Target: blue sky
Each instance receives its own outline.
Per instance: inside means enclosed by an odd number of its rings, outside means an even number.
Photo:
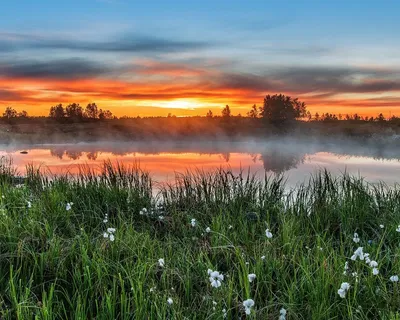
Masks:
[[[179,110],[187,108],[193,115],[197,109],[218,108],[229,102],[240,111],[247,105],[260,102],[266,93],[285,92],[304,98],[312,109],[323,108],[332,112],[357,108],[359,113],[372,113],[364,108],[387,111],[396,108],[400,99],[400,62],[398,38],[400,3],[393,1],[191,1],[144,1],[110,0],[52,1],[2,0],[0,10],[3,14],[0,20],[0,79],[24,77],[36,82],[35,91],[27,90],[26,81],[21,85],[19,97],[16,88],[3,88],[0,92],[0,105],[28,105],[31,111],[60,97],[64,103],[76,96],[88,101],[97,97],[123,112],[129,108],[129,113],[134,113],[136,108],[174,108],[173,100],[186,99],[188,104],[175,104]],[[130,88],[123,87],[123,95],[104,93],[99,87],[82,92],[69,88],[57,91],[42,79],[73,80],[81,77],[128,83],[135,92],[147,84],[154,94],[146,93],[145,98],[127,93]],[[174,96],[159,98],[157,88],[164,88],[169,82],[181,86]],[[165,65],[184,70],[195,69],[190,72],[165,72]],[[183,90],[182,83],[192,83],[199,90]],[[49,97],[49,91],[62,92],[59,96]],[[229,88],[232,92],[232,98],[226,93]],[[144,72],[143,68],[151,68],[151,72]],[[41,99],[45,92],[47,99]],[[208,93],[206,100],[202,93]]]

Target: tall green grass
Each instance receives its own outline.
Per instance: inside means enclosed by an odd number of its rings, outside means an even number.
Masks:
[[[20,179],[12,164],[3,161],[0,166],[0,319],[223,319],[223,308],[227,319],[245,318],[243,301],[250,298],[256,302],[249,319],[278,319],[281,307],[287,309],[287,319],[400,319],[400,284],[390,281],[389,277],[400,273],[400,233],[395,230],[400,223],[400,189],[382,184],[371,185],[362,179],[344,175],[336,177],[323,170],[311,176],[309,182],[288,191],[283,176],[266,176],[261,180],[245,171],[235,175],[229,170],[218,169],[212,172],[194,171],[178,175],[173,183],[161,185],[157,193],[149,173],[142,171],[138,165],[129,166],[108,162],[96,170],[82,166],[78,175],[53,176],[42,168],[27,167],[27,176]],[[365,261],[353,261],[349,258],[360,245],[378,263],[379,275],[374,275]],[[217,270],[225,276],[220,288],[213,288],[208,278],[207,269]],[[336,293],[342,282],[349,282],[351,287],[344,300]],[[108,228],[115,228],[115,242],[103,236]],[[247,277],[249,273],[256,273],[256,280],[250,284]],[[359,233],[360,243],[354,243],[352,239],[355,232]],[[267,239],[265,231],[268,227],[274,236]],[[345,261],[349,261],[349,270],[343,275]],[[161,257],[165,260],[164,268],[157,263]],[[196,219],[196,226],[192,228],[191,219]],[[67,210],[67,203],[72,203],[71,210]],[[173,305],[166,303],[172,297]]]

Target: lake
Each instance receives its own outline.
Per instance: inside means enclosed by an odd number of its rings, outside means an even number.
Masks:
[[[31,164],[45,168],[56,174],[68,172],[75,173],[79,172],[79,165],[85,164],[97,169],[107,159],[127,164],[140,163],[141,168],[150,172],[154,179],[159,182],[170,181],[174,178],[176,172],[182,173],[189,169],[197,169],[210,170],[221,167],[225,168],[230,167],[233,171],[248,170],[262,177],[266,171],[271,174],[276,173],[283,173],[287,179],[288,186],[294,186],[298,183],[308,180],[311,174],[325,168],[334,174],[340,174],[346,171],[352,175],[365,177],[367,181],[374,182],[382,181],[390,185],[399,182],[400,172],[400,151],[396,148],[385,147],[378,145],[366,145],[337,141],[324,144],[310,143],[304,144],[293,141],[276,141],[264,142],[256,141],[222,142],[203,141],[175,143],[171,142],[135,143],[96,143],[0,146],[0,156],[11,157],[20,174],[24,174],[26,165]]]

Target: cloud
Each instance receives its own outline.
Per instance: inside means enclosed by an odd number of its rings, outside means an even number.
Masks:
[[[270,75],[271,78],[283,83],[288,90],[303,93],[307,93],[315,91],[331,92],[332,94],[343,93],[361,93],[376,92],[395,91],[400,90],[400,70],[375,68],[369,67],[311,67],[291,67],[274,71]]]
[[[0,101],[21,101],[25,99],[26,97],[22,92],[18,90],[19,91],[4,89],[0,89]]]
[[[69,79],[92,78],[98,76],[103,75],[112,71],[110,68],[84,59],[61,59],[63,60],[43,61],[37,61],[29,60],[17,62],[0,62],[0,77],[10,78],[12,79],[16,78],[51,79]]]
[[[115,39],[104,41],[81,40],[63,39],[58,39],[34,35],[30,37],[25,34],[0,33],[0,48],[19,49],[44,49],[77,51],[98,52],[155,53],[160,53],[179,52],[196,49],[196,50],[212,46],[213,44],[208,42],[177,40],[169,39],[158,37],[128,33],[121,36],[116,36]]]

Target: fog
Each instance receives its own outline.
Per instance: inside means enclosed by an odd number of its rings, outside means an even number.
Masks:
[[[170,141],[122,142],[102,142],[67,144],[20,144],[0,145],[0,155],[12,157],[20,172],[24,173],[24,167],[29,164],[48,167],[53,174],[67,171],[74,171],[73,166],[84,164],[92,166],[99,166],[104,161],[108,159],[130,164],[139,161],[141,167],[151,172],[160,180],[170,179],[177,172],[182,172],[188,169],[198,168],[210,170],[226,166],[237,172],[242,169],[248,169],[262,176],[265,172],[273,174],[286,174],[291,184],[303,181],[316,171],[325,168],[335,173],[348,172],[355,175],[361,175],[372,181],[382,181],[390,183],[394,183],[400,169],[400,149],[388,143],[384,144],[370,141],[364,144],[348,139],[327,139],[323,142],[310,138],[306,143],[304,139],[286,138],[270,138],[267,142],[260,139],[224,140],[190,140],[176,142]]]

